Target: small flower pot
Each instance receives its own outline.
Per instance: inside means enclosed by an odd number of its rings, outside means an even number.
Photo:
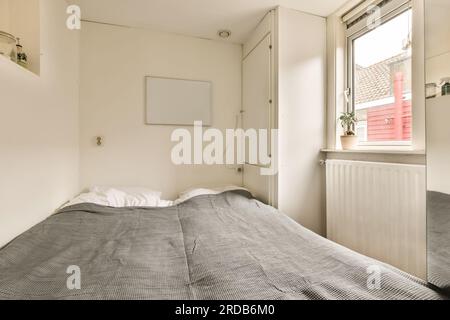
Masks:
[[[341,136],[341,142],[343,150],[353,150],[357,148],[358,144],[358,137],[354,135],[343,135],[345,136]]]

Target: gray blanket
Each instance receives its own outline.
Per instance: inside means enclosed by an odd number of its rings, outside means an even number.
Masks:
[[[199,196],[175,207],[163,208],[125,208],[117,209],[88,204],[68,207],[22,235],[0,251],[0,299],[217,299],[232,300],[265,299],[438,299],[443,298],[418,280],[395,269],[339,246],[307,230],[276,210],[253,199],[245,192],[229,192],[215,196]],[[68,290],[67,279],[72,275],[66,273],[69,266],[78,266],[81,273],[81,290]],[[382,272],[378,280],[369,278],[377,268]]]
[[[436,192],[428,192],[428,266],[429,280],[435,285],[450,293],[450,195]]]

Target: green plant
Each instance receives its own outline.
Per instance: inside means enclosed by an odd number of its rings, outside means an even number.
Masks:
[[[343,112],[339,119],[341,123],[341,125],[344,130],[344,134],[347,136],[354,136],[355,134],[355,125],[357,124],[358,120],[356,117],[355,112]]]

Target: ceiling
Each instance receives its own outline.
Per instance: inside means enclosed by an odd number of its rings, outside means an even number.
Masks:
[[[348,0],[79,0],[82,12],[82,19],[92,21],[136,27],[150,28],[156,30],[181,34],[210,39],[219,39],[217,33],[219,29],[227,29],[232,31],[232,36],[227,40],[236,43],[243,43],[250,33],[269,10],[279,5],[325,17],[332,13]]]

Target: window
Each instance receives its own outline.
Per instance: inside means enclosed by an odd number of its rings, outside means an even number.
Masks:
[[[360,145],[412,145],[412,11],[409,4],[398,7],[393,10],[391,5],[389,12],[378,12],[380,18],[369,23],[370,14],[365,14],[366,20],[357,20],[362,29],[349,35],[347,39],[348,47],[348,69],[347,73],[348,85],[348,108],[356,113],[358,120],[357,132]],[[396,1],[384,1],[381,3],[391,3]]]

